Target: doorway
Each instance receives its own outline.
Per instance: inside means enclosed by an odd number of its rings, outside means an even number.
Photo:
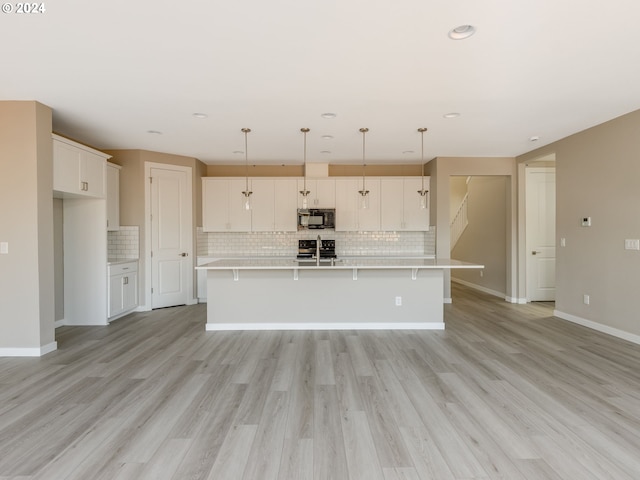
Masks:
[[[451,175],[449,180],[450,196],[449,208],[450,226],[450,242],[451,254],[449,258],[484,265],[483,270],[453,270],[450,277],[453,281],[502,298],[507,299],[508,271],[508,230],[510,209],[509,204],[509,177],[504,175],[489,175],[457,176]]]
[[[527,166],[525,170],[525,201],[526,229],[525,243],[526,255],[526,295],[528,301],[555,301],[555,288],[556,284],[555,271],[556,263],[555,214],[556,208],[555,167],[549,167]]]
[[[193,285],[192,190],[192,167],[186,167],[146,162],[145,166],[147,209],[147,266],[147,284],[151,286],[151,309],[155,309],[192,303],[193,295]]]

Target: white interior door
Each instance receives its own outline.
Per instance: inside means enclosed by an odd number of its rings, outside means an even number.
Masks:
[[[152,290],[151,299],[151,308],[159,308],[189,303],[193,275],[192,230],[191,173],[189,167],[166,166],[150,168],[150,189],[151,275]]]
[[[527,297],[529,301],[555,301],[555,266],[556,262],[555,239],[555,168],[532,167],[526,169],[526,231],[527,265]]]

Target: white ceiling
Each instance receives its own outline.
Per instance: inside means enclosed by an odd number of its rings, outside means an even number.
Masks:
[[[103,149],[145,149],[195,157],[207,163],[244,163],[244,140],[241,127],[250,127],[248,159],[251,164],[298,164],[302,162],[302,127],[308,127],[308,161],[330,163],[362,162],[362,138],[358,128],[368,126],[366,163],[416,163],[420,161],[420,135],[415,129],[425,126],[425,159],[441,156],[516,156],[640,107],[640,2],[633,0],[586,1],[582,0],[189,0],[180,2],[160,0],[45,0],[46,12],[37,14],[0,14],[0,100],[38,100],[54,109],[54,131]],[[462,24],[473,24],[478,32],[467,40],[449,40],[447,31]],[[460,118],[442,118],[448,112],[461,112]],[[338,114],[333,120],[320,117],[326,111]],[[209,115],[204,120],[193,117],[196,112]]]

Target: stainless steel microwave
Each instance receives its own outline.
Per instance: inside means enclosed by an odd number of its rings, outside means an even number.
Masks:
[[[335,229],[335,209],[298,209],[297,213],[298,221],[297,220],[298,230],[317,229]]]

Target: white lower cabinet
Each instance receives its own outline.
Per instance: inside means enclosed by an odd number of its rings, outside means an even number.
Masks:
[[[108,286],[108,317],[110,321],[120,317],[134,310],[138,305],[138,289],[137,285],[138,269],[138,261],[131,261],[108,266],[108,275],[109,279]]]

